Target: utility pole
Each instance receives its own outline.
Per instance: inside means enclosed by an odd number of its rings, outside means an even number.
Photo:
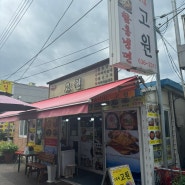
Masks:
[[[159,108],[160,112],[161,127],[162,139],[162,150],[163,156],[162,154],[163,160],[163,165],[166,169],[168,167],[167,156],[166,140],[165,127],[164,109],[163,107],[162,94],[161,86],[160,75],[159,58],[158,59],[157,39],[156,32],[159,30],[156,30],[155,33],[155,39],[156,55],[157,72],[156,75],[156,84],[158,99]],[[154,18],[154,29],[156,26],[156,22]],[[154,14],[154,4],[152,1],[153,5],[153,16]]]
[[[175,31],[176,39],[176,41],[177,51],[178,49],[181,44],[180,33],[179,28],[179,24],[177,14],[176,0],[171,0],[172,6],[173,16]],[[179,66],[181,81],[184,95],[185,98],[185,90],[183,77],[182,72],[182,70]],[[178,54],[178,63],[180,67],[179,51]]]

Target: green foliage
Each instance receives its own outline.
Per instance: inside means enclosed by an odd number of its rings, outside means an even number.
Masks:
[[[8,153],[6,152],[12,153],[18,150],[18,146],[13,143],[10,141],[1,141],[0,144],[0,151],[4,153]]]
[[[175,177],[172,181],[172,185],[185,185],[185,175],[180,174],[180,175]]]

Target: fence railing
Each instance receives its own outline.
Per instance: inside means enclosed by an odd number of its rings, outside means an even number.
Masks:
[[[175,168],[171,169],[165,168],[156,168],[155,167],[154,172],[155,185],[185,185],[185,171],[184,171],[180,169]]]

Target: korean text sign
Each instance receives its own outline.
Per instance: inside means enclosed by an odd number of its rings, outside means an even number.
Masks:
[[[109,169],[109,172],[112,182],[113,185],[135,185],[135,183],[132,176],[130,169],[128,165],[121,165],[123,166],[119,166],[112,168]]]
[[[157,72],[156,59],[155,34],[154,35],[153,7],[152,0],[117,0],[113,1],[108,1],[109,13],[109,22],[110,44],[110,62],[113,66],[140,73],[149,74],[153,74]]]

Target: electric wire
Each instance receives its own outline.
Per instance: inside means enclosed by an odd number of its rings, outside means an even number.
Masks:
[[[42,50],[49,40],[55,31],[61,21],[71,6],[74,1],[75,0],[71,0],[70,4],[69,5],[64,12],[57,22],[57,23],[54,27],[52,31],[41,48],[40,51]],[[36,55],[32,61],[23,73],[20,78],[22,78],[24,75],[29,69],[36,59],[37,59],[38,55]]]
[[[172,19],[178,15],[183,11],[185,10],[185,8],[182,8],[182,9],[169,19],[168,18],[168,22],[172,20]],[[159,29],[163,27],[161,26],[163,26],[168,23],[166,22],[162,24],[157,28]]]
[[[46,62],[44,62],[40,64],[33,66],[34,68],[37,67],[48,64],[49,63],[54,62],[63,58],[65,58],[72,55],[80,52],[93,47],[103,43],[109,40],[110,39],[105,39],[107,40],[104,40],[95,44],[89,46],[81,49],[73,52],[65,55],[51,60]],[[9,74],[6,75],[1,77],[0,78],[6,78],[4,77],[11,75]]]
[[[157,24],[159,25],[158,29],[159,29],[161,34],[164,35],[166,32],[169,26],[172,22],[174,17],[181,13],[184,9],[185,8],[182,8],[185,4],[184,0],[176,9],[177,10],[173,10],[160,16],[158,16],[157,15],[156,20],[159,19],[166,18],[166,21],[162,21],[164,22],[162,23]],[[173,13],[173,15],[175,11],[175,13],[179,11],[179,13],[178,13],[169,19],[168,16]]]
[[[173,44],[170,44],[168,40],[162,35],[162,36],[164,40],[173,50],[177,55],[177,50],[171,45]]]
[[[53,40],[48,46],[47,44],[47,47],[42,48],[45,49],[51,45],[53,41],[54,42],[57,40]],[[184,9],[185,8],[181,9],[184,10]],[[59,37],[55,38],[58,39],[58,38]],[[38,56],[37,54],[36,58]],[[168,20],[167,22],[169,22]],[[42,49],[42,51],[43,51],[43,50]],[[40,54],[40,53],[39,52],[39,54]],[[24,79],[24,78],[23,77],[23,79]]]
[[[4,29],[1,35],[0,36],[0,41],[1,43],[3,39],[10,28],[12,23],[13,21],[14,23],[14,21],[18,15],[22,8],[22,7],[26,1],[26,0],[25,1],[23,0],[22,1],[19,5],[15,12],[17,14],[12,16],[12,17]]]
[[[15,82],[19,81],[23,79],[29,78],[34,76],[39,75],[46,72],[56,69],[60,67],[62,67],[69,64],[73,63],[77,61],[85,58],[97,53],[106,49],[108,49],[108,47],[105,47],[99,50],[86,55],[79,58],[71,61],[64,64],[59,65],[55,67],[51,68],[47,70],[44,70],[44,71],[33,74],[32,75],[21,78],[18,79],[13,82]]]
[[[7,29],[2,36],[0,46],[0,50],[1,50],[11,35],[15,29],[18,24],[21,20],[27,11],[28,9],[31,5],[33,1],[34,0],[31,0],[30,4],[27,6],[28,2],[25,6],[24,4],[23,10],[21,10],[22,15],[19,15],[18,19],[16,14],[16,16],[13,21],[14,22],[10,24],[12,24],[9,29],[8,27]]]
[[[181,79],[180,74],[180,73],[177,66],[174,61],[171,55],[165,42],[165,40],[164,40],[162,35],[160,35],[164,45],[169,59],[170,59],[171,65],[175,73],[178,77],[180,79]]]
[[[60,34],[51,42],[43,48],[33,57],[26,62],[14,72],[7,77],[6,80],[13,76],[15,74],[26,65],[36,57],[42,52],[50,46],[55,42],[68,31],[79,22],[87,15],[103,1],[104,0],[101,0],[97,3],[91,8],[82,16],[78,19],[70,26],[63,32]]]
[[[93,47],[98,45],[99,44],[100,44],[109,40],[110,39],[106,39],[106,40],[99,42],[90,46],[84,48],[77,51],[75,51],[71,53],[65,55],[57,58],[49,61],[47,62],[42,63],[35,66],[33,67],[37,67],[53,62],[59,60],[63,58],[65,58],[72,55],[80,52]]]

